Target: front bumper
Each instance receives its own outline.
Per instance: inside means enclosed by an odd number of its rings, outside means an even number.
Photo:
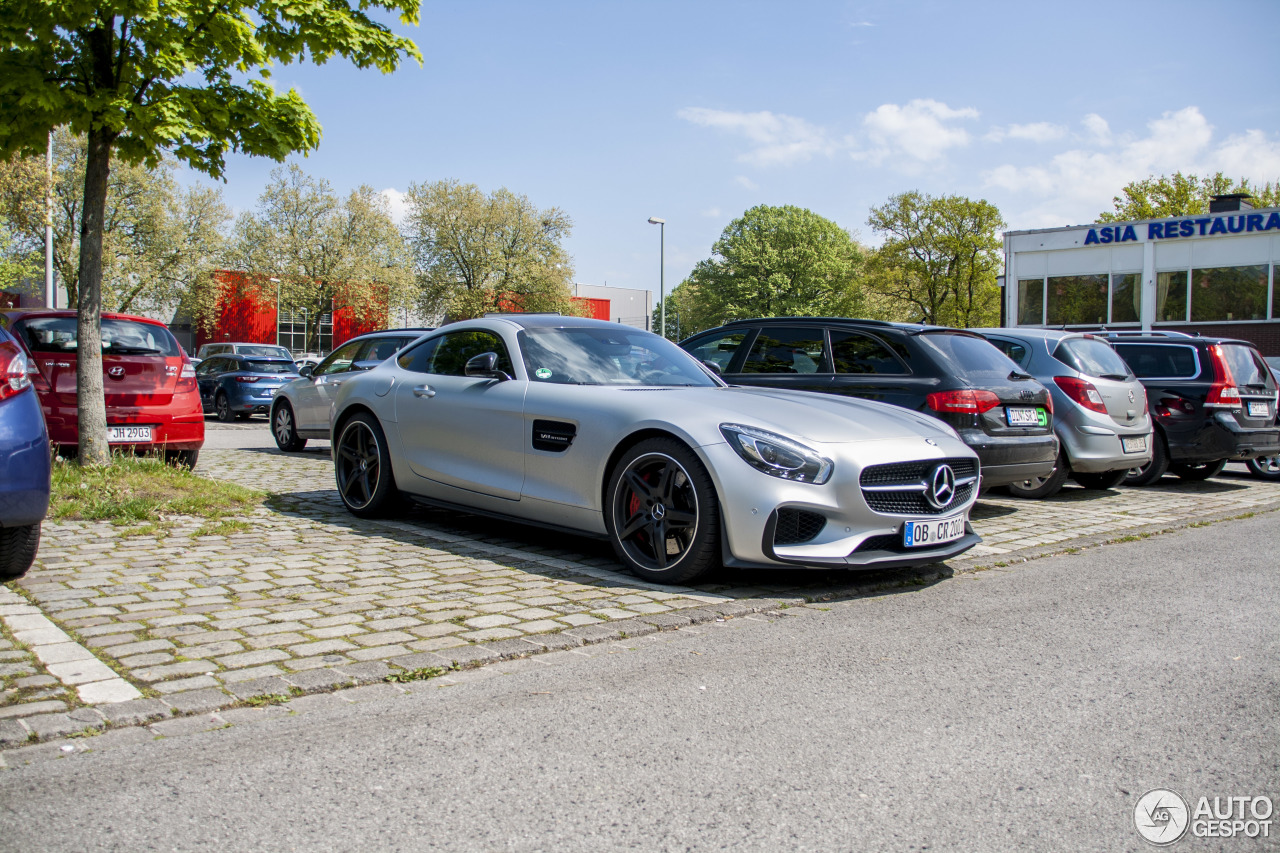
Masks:
[[[896,515],[874,511],[865,501],[859,479],[863,467],[847,459],[836,459],[831,481],[820,486],[783,480],[761,473],[745,463],[725,442],[699,447],[721,498],[723,563],[733,568],[808,567],[875,569],[923,565],[954,557],[981,541],[967,520],[978,490],[974,487],[967,499],[932,518],[937,519],[964,514],[966,534],[960,539],[934,547],[906,549],[900,546],[906,521],[925,519],[924,515]],[[972,458],[962,443],[949,438],[932,447],[920,440],[888,440],[877,442],[875,463],[929,459]],[[801,543],[779,545],[775,539],[779,509],[820,516],[824,521],[819,532]]]

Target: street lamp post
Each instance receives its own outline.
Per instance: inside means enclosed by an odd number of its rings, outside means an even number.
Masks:
[[[665,322],[665,285],[664,281],[665,265],[665,220],[657,217],[651,217],[647,220],[649,224],[660,225],[660,335],[665,338],[666,327]]]

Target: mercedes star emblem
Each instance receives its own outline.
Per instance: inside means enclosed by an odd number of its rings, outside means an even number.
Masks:
[[[943,509],[953,501],[956,492],[955,475],[953,470],[948,464],[941,464],[934,470],[929,489],[926,494],[927,499],[936,509]]]

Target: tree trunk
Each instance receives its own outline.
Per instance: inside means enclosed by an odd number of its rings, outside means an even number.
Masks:
[[[106,465],[110,462],[104,394],[101,335],[101,289],[103,273],[102,252],[106,203],[111,151],[114,135],[98,128],[89,132],[80,239],[77,352],[78,457],[81,465]]]

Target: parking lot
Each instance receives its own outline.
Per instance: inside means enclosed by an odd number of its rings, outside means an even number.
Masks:
[[[976,506],[972,521],[985,542],[956,561],[911,572],[724,571],[695,588],[656,587],[621,572],[607,543],[434,509],[414,508],[395,520],[361,521],[346,513],[336,495],[326,442],[289,456],[277,452],[261,419],[247,424],[213,425],[196,473],[261,489],[272,494],[266,505],[220,535],[205,535],[200,520],[180,520],[167,536],[122,535],[121,528],[99,522],[47,522],[38,563],[22,581],[0,590],[0,674],[6,687],[0,706],[0,745],[13,746],[105,725],[204,711],[384,679],[391,672],[520,657],[794,604],[859,596],[897,586],[944,582],[953,575],[1280,507],[1280,484],[1258,481],[1232,465],[1219,477],[1199,484],[1168,477],[1159,486],[1100,492],[1069,486],[1050,501],[1025,501],[989,494]]]

